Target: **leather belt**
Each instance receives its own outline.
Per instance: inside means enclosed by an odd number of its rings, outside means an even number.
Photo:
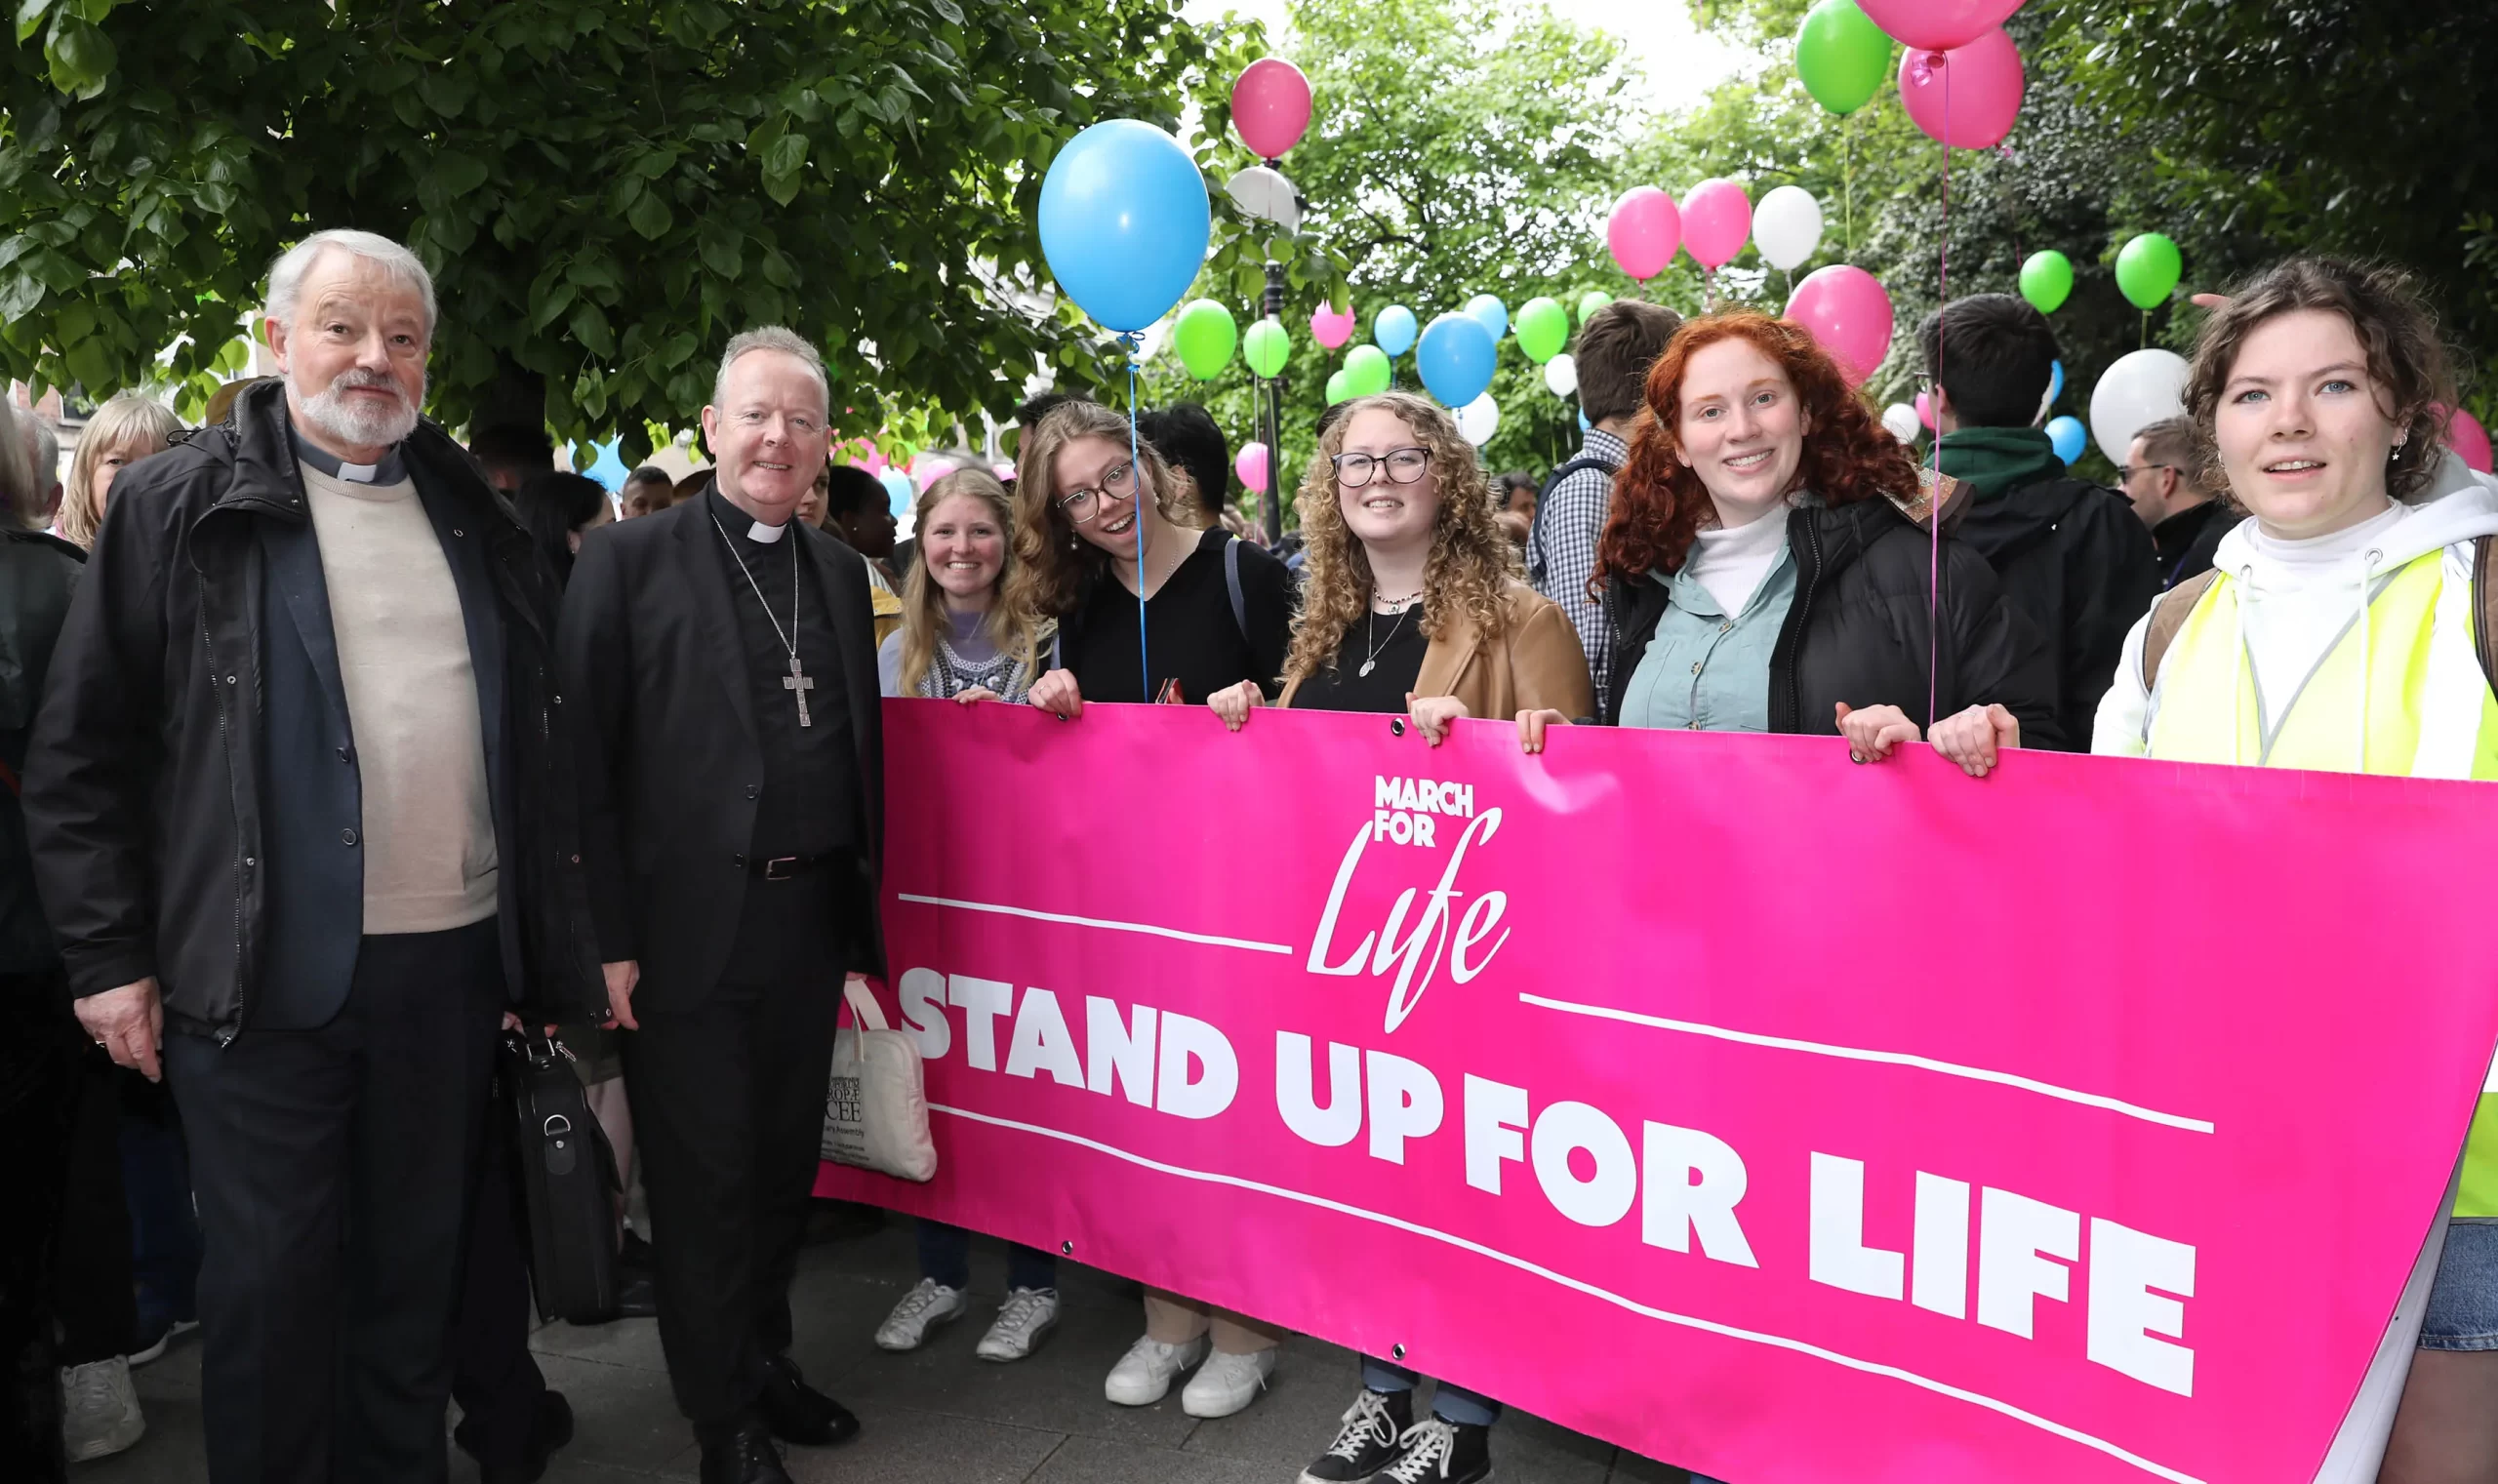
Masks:
[[[789,856],[767,859],[749,858],[748,866],[749,873],[768,881],[786,880],[823,868],[842,858],[838,854],[824,854]]]

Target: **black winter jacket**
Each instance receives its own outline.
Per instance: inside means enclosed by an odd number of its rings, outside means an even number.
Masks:
[[[28,761],[24,801],[40,881],[75,996],[157,977],[170,1026],[228,1039],[250,1017],[267,945],[263,791],[288,785],[269,772],[262,690],[263,559],[257,522],[308,523],[310,513],[284,421],[281,385],[247,390],[227,421],[125,472],[59,644]],[[520,849],[502,851],[504,874],[518,873],[520,1003],[538,1010],[605,1009],[580,851],[568,718],[553,681],[554,581],[524,528],[459,445],[425,421],[401,446],[401,457],[423,487],[452,495],[483,531],[504,635],[504,742]]]
[[[84,559],[84,553],[66,541],[29,530],[0,529],[0,974],[21,975],[58,972],[59,956],[39,900],[18,794],[32,727],[49,665]]]
[[[1948,534],[1943,542],[1940,604],[1943,633],[1939,650],[1932,646],[1929,596],[1932,551],[1928,532],[1887,501],[1874,499],[1834,507],[1810,502],[1790,510],[1788,540],[1797,570],[1796,592],[1772,651],[1768,704],[1770,732],[1836,735],[1835,706],[1896,705],[1928,730],[1929,654],[1940,654],[1939,714],[1948,717],[1975,704],[2002,703],[2020,719],[2024,746],[2056,746],[2063,741],[2054,717],[2055,676],[2046,644],[2006,599],[1985,558]],[[1630,682],[1668,606],[1668,588],[1649,575],[1635,581],[1608,581],[1603,598],[1617,637],[1605,724],[1618,725]]]
[[[2059,742],[2034,741],[2025,723],[2023,745],[2088,751],[2097,707],[2112,682],[2128,630],[2148,610],[2160,587],[2152,537],[2121,495],[2083,480],[2057,477],[1977,500],[1950,532],[1991,562],[2004,593],[2047,644],[2052,668]]]

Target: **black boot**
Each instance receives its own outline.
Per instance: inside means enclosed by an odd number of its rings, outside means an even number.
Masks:
[[[847,1441],[860,1431],[858,1419],[837,1401],[806,1384],[796,1365],[786,1355],[775,1355],[764,1362],[765,1385],[756,1402],[774,1436],[790,1443],[811,1446],[826,1446]]]
[[[1356,1484],[1367,1480],[1397,1456],[1400,1439],[1412,1424],[1412,1391],[1381,1392],[1363,1388],[1342,1419],[1341,1426],[1329,1448],[1301,1473],[1299,1484]]]
[[[1401,1439],[1396,1457],[1373,1476],[1372,1484],[1481,1484],[1492,1477],[1487,1425],[1456,1424],[1434,1416],[1408,1429]]]
[[[700,1425],[695,1429],[701,1446],[700,1484],[794,1484],[785,1468],[769,1428],[760,1416],[749,1413],[731,1423]]]

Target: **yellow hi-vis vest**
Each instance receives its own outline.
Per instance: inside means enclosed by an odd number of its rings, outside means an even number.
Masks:
[[[2197,602],[2160,664],[2146,755],[2170,760],[2432,778],[2498,780],[2498,705],[2475,651],[2470,549],[2426,553],[2371,583],[2364,655],[2357,616],[2305,680],[2268,735],[2251,663],[2236,653],[2238,593],[2235,580],[2223,573]],[[2498,1218],[2498,1065],[2494,1064],[2470,1130],[2455,1217]],[[2363,755],[2360,713],[2363,681],[2366,707]]]

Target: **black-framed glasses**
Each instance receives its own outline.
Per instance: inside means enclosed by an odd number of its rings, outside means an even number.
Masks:
[[[1099,517],[1106,505],[1126,501],[1134,497],[1136,491],[1135,464],[1124,460],[1106,470],[1098,487],[1071,490],[1061,497],[1058,502],[1074,525],[1087,524]]]
[[[1371,482],[1380,466],[1385,464],[1390,483],[1410,484],[1420,480],[1430,464],[1430,452],[1420,446],[1392,449],[1384,455],[1376,456],[1365,453],[1348,453],[1335,456],[1332,461],[1339,484],[1346,488],[1361,488]]]
[[[2168,469],[2175,470],[2178,466],[2165,463],[2146,463],[2136,465],[2118,466],[2116,470],[2120,483],[2128,483],[2135,473],[2158,469]]]

